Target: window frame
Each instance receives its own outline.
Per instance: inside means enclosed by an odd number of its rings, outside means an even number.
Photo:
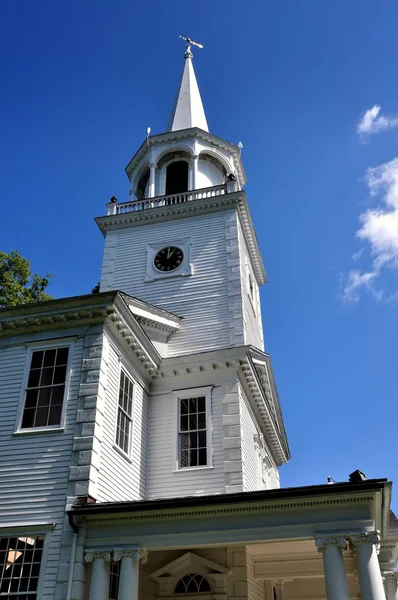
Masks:
[[[40,567],[39,575],[37,581],[36,600],[40,599],[42,597],[45,580],[51,532],[49,530],[51,526],[34,525],[24,527],[0,528],[0,538],[21,537],[35,537],[40,536],[44,537]],[[8,593],[4,595],[0,595],[0,600],[3,598],[7,598],[10,594]],[[26,592],[20,591],[20,595],[26,594]],[[16,592],[15,598],[19,595]],[[14,598],[11,594],[10,599]],[[30,595],[34,598],[34,594]]]
[[[16,422],[14,434],[19,434],[23,435],[55,432],[64,431],[67,407],[72,369],[72,363],[75,338],[56,338],[56,339],[34,342],[25,344],[27,351],[23,377]],[[26,403],[27,387],[30,372],[33,353],[36,351],[43,351],[51,349],[57,349],[61,347],[68,347],[68,355],[65,378],[65,386],[60,421],[59,425],[51,425],[36,427],[28,427],[22,428],[22,422]]]
[[[176,399],[176,417],[175,454],[175,472],[187,472],[213,468],[212,459],[212,426],[211,403],[211,399],[213,386],[208,386],[204,387],[176,390],[172,391]],[[206,465],[202,465],[182,467],[180,463],[181,462],[180,449],[180,423],[181,416],[180,405],[180,401],[186,399],[199,397],[200,396],[205,397],[206,423],[206,456],[207,460]]]
[[[116,405],[116,410],[114,431],[113,442],[113,447],[125,458],[131,462],[131,454],[133,437],[134,427],[134,419],[136,395],[136,389],[137,383],[135,379],[132,375],[128,368],[121,362],[119,364],[119,371],[117,392]],[[128,454],[118,445],[117,440],[118,419],[120,404],[119,406],[120,389],[121,375],[122,371],[131,381],[133,385],[132,402],[132,408],[130,422],[130,430],[129,443]],[[124,415],[126,412],[121,409]]]

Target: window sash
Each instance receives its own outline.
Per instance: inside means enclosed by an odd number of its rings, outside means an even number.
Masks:
[[[31,351],[29,359],[29,368],[27,372],[23,406],[20,429],[36,429],[52,427],[60,427],[63,417],[69,370],[70,350],[70,345],[64,344],[51,346],[40,347]]]
[[[133,411],[134,395],[134,382],[124,369],[121,369],[120,373],[117,417],[116,428],[115,443],[126,455],[130,454],[132,434]]]
[[[44,544],[45,538],[41,535],[29,535],[23,534],[14,536],[0,538],[0,598],[14,598],[15,600],[36,599],[38,591],[40,572],[43,556]]]
[[[179,398],[178,449],[178,464],[181,469],[187,468],[208,466],[208,451],[209,447],[208,430],[208,404],[206,395],[199,394],[196,396],[185,396]]]

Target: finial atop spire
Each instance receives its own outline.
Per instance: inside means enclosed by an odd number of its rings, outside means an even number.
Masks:
[[[188,37],[186,37],[179,35],[179,38],[182,39],[187,42],[186,47],[185,53],[184,54],[184,58],[193,58],[193,55],[191,49],[191,45],[193,45],[201,49],[203,49],[204,46],[201,44],[192,40]]]
[[[193,55],[191,50],[191,46],[195,46],[203,49],[203,45],[187,37],[178,36],[186,42],[186,49],[184,54],[185,60],[185,64],[178,92],[169,123],[168,131],[174,131],[196,127],[208,131],[208,126],[192,62]]]

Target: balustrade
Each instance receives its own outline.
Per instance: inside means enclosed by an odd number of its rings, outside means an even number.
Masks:
[[[108,211],[108,215],[115,215],[150,209],[160,207],[169,206],[222,195],[227,194],[227,184],[189,191],[182,193],[148,198],[122,203],[111,202],[107,204]]]

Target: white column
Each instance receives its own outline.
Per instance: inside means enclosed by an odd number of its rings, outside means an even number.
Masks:
[[[138,600],[139,584],[139,562],[146,563],[148,554],[144,549],[124,549],[119,551],[114,551],[114,560],[116,561],[121,560],[118,594],[118,600]]]
[[[99,552],[89,552],[85,554],[85,560],[89,563],[93,562],[89,596],[89,600],[108,600],[109,596],[109,589],[110,567],[111,553],[107,551],[103,551]]]
[[[380,537],[377,531],[372,532],[350,535],[351,548],[355,551],[356,555],[357,566],[359,582],[362,600],[386,600],[379,563],[377,556]]]
[[[151,198],[155,197],[155,186],[156,168],[156,164],[152,162],[151,164],[150,162],[150,175],[149,180],[148,197]]]
[[[191,189],[194,190],[198,189],[197,188],[198,176],[198,166],[199,156],[197,155],[193,155],[192,158],[192,185]]]
[[[389,572],[383,572],[382,576],[384,584],[385,592],[386,596],[386,600],[398,600],[397,572],[391,571]]]
[[[346,548],[347,544],[346,537],[339,535],[330,535],[320,535],[316,537],[315,542],[318,549],[323,555],[324,569],[327,600],[349,600],[350,598],[343,557],[342,550]]]

